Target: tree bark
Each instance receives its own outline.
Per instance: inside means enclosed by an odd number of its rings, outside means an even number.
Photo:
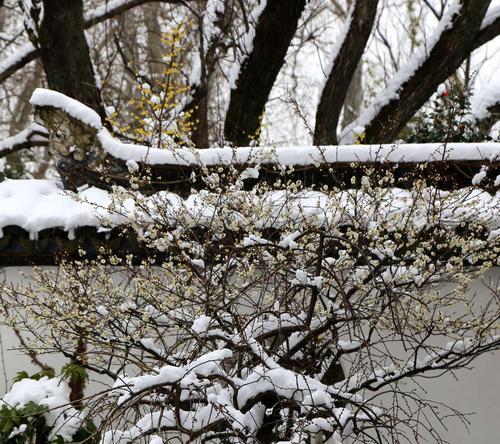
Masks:
[[[167,2],[172,4],[176,4],[182,1],[188,2],[192,0],[130,0],[130,1],[119,3],[105,11],[96,14],[92,14],[93,11],[85,15],[84,28],[87,29],[92,27],[107,20],[118,16],[131,9],[144,4],[155,2]],[[39,50],[31,45],[26,45],[22,54],[17,57],[15,62],[7,66],[0,71],[0,83],[6,80],[22,68],[40,56]]]
[[[241,66],[236,86],[231,92],[229,107],[226,115],[224,132],[225,138],[236,146],[245,146],[249,144],[260,128],[261,118],[271,91],[280,70],[284,63],[287,50],[296,31],[300,17],[305,7],[306,0],[268,0],[267,4],[260,16],[257,23],[253,43],[253,49]]]
[[[44,14],[40,27],[38,35],[41,57],[49,88],[58,91],[83,103],[96,111],[104,121],[105,114],[99,90],[96,85],[94,73],[84,32],[83,7],[82,0],[68,0],[64,2],[57,0],[43,0]]]
[[[461,12],[453,18],[451,27],[443,32],[438,41],[431,50],[427,58],[409,79],[399,89],[397,98],[382,106],[375,117],[365,127],[365,142],[370,143],[389,143],[395,140],[400,132],[417,111],[430,97],[439,85],[457,70],[473,49],[475,39],[491,0],[462,0]]]
[[[5,12],[3,8],[4,4],[4,0],[0,0],[0,32],[4,29],[5,19]]]
[[[208,98],[209,90],[208,79],[204,79],[200,84],[195,86],[192,91],[192,99],[186,108],[188,110],[192,113],[192,118],[194,125],[191,136],[191,141],[196,148],[209,148],[209,133],[208,110]]]
[[[494,20],[493,20],[487,25],[481,28],[474,40],[473,50],[477,49],[481,46],[485,44],[499,35],[500,35],[500,15]]]
[[[83,5],[82,0],[68,0],[64,2],[57,0],[43,0],[44,14],[38,33],[38,41],[40,48],[40,53],[49,88],[62,93],[83,103],[96,111],[104,123],[106,116],[99,89],[97,87],[89,51],[84,32]],[[54,144],[55,136],[51,135],[49,146],[57,161],[57,167],[66,188],[75,189],[87,183],[88,178],[81,172],[81,161],[76,161],[73,156],[61,155],[63,151]]]
[[[352,19],[348,32],[333,64],[332,68],[322,92],[316,115],[316,121],[314,139],[315,145],[334,145],[338,143],[337,136],[337,129],[342,108],[350,85],[372,30],[377,10],[378,0],[356,0],[353,6]]]

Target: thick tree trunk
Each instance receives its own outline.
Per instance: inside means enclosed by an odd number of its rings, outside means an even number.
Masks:
[[[63,2],[59,0],[43,0],[44,13],[38,34],[38,39],[42,63],[45,71],[49,88],[62,93],[83,103],[96,111],[104,122],[106,117],[99,90],[97,87],[89,51],[84,32],[83,7],[82,0],[68,0]],[[57,159],[57,167],[66,188],[74,189],[87,183],[88,179],[82,172],[82,165],[87,159],[76,160],[73,156],[65,155],[69,145],[61,151],[54,143],[49,143],[49,147]],[[51,140],[55,140],[55,136],[51,135]],[[77,139],[77,135],[72,135]]]
[[[320,101],[317,109],[314,141],[315,145],[337,145],[337,129],[342,108],[350,85],[362,55],[364,51],[374,23],[376,15],[378,0],[356,0],[353,6],[352,19],[345,39],[336,57],[321,95]]]
[[[208,148],[209,144],[208,102],[209,86],[209,82],[214,70],[215,60],[215,53],[218,38],[216,36],[214,42],[205,42],[206,34],[204,27],[204,15],[206,12],[207,4],[207,0],[201,0],[197,5],[198,46],[200,69],[198,83],[192,86],[191,91],[192,97],[185,110],[191,113],[191,119],[194,124],[191,135],[191,140],[194,146],[198,148]]]
[[[3,7],[4,5],[4,0],[0,0],[0,31],[1,33],[4,28],[5,20],[5,11]]]
[[[238,146],[244,146],[248,145],[260,128],[261,117],[273,85],[284,62],[287,50],[296,31],[300,17],[305,7],[306,0],[268,0],[266,6],[260,16],[256,27],[252,51],[242,64],[236,84],[236,88],[231,91],[230,104],[226,115],[224,133],[227,140]]]
[[[70,370],[70,375],[68,383],[70,390],[70,401],[73,407],[78,410],[83,410],[83,401],[85,394],[86,382],[82,365],[82,361],[87,351],[87,346],[84,339],[81,336],[78,340],[73,356],[69,363],[74,367]]]
[[[96,85],[94,73],[84,32],[83,7],[82,0],[43,0],[44,14],[38,34],[41,58],[49,87],[81,102],[95,110],[104,120],[105,114],[99,90]]]
[[[227,50],[227,38],[232,30],[234,11],[234,4],[226,0],[222,8],[210,12],[211,16],[207,18],[207,0],[200,0],[198,4],[197,18],[198,34],[198,50],[200,61],[200,74],[196,84],[191,85],[191,99],[184,109],[191,113],[191,119],[194,124],[190,139],[196,148],[209,148],[211,123],[209,119],[209,97],[211,88],[220,59],[220,53]],[[208,25],[212,29],[207,29]]]
[[[461,12],[453,18],[451,27],[443,32],[426,59],[409,79],[399,89],[397,98],[382,106],[375,117],[365,127],[365,142],[370,143],[389,143],[395,140],[401,131],[413,116],[425,103],[439,86],[443,82],[458,69],[463,61],[467,58],[474,46],[474,42],[491,0],[462,0]]]

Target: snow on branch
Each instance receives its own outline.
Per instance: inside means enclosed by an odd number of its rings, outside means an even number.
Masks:
[[[357,1],[352,2],[341,32],[330,57],[330,63],[326,70],[325,84],[321,88],[321,93],[316,115],[314,138],[315,145],[337,144],[337,130],[339,118],[349,85],[350,85],[369,38],[376,16],[378,4],[378,0],[370,0],[361,2]]]
[[[106,20],[114,17],[132,8],[146,4],[156,2],[176,4],[177,3],[183,3],[184,0],[161,0],[111,0],[106,2],[104,4],[86,12],[84,15],[85,28],[93,26]]]
[[[30,43],[26,43],[18,48],[11,54],[1,61],[0,62],[0,82],[2,82],[8,78],[12,75],[18,70],[37,58],[38,54],[38,50]]]
[[[84,14],[84,28],[87,29],[116,16],[130,9],[147,3],[159,1],[161,0],[114,0],[110,1],[106,1],[104,5],[99,6],[92,10],[88,11]],[[7,79],[20,69],[37,58],[40,55],[38,49],[30,42],[18,47],[15,51],[0,62],[0,83]],[[182,0],[168,0],[169,3],[182,3]]]
[[[232,65],[231,70],[228,76],[229,80],[229,87],[232,89],[236,89],[238,78],[239,77],[242,65],[251,53],[253,49],[253,44],[255,36],[257,25],[260,17],[266,8],[268,0],[260,0],[257,4],[250,12],[248,19],[248,28],[242,37],[241,48],[241,53],[237,52],[235,55],[235,63]]]
[[[120,394],[117,403],[138,402],[145,393],[150,394],[151,390],[160,388],[164,391],[185,391],[188,398],[203,397],[207,396],[207,405],[190,412],[182,411],[176,415],[175,408],[154,412],[154,420],[150,419],[150,414],[140,419],[134,427],[127,431],[113,430],[106,433],[104,443],[119,442],[147,435],[158,428],[175,430],[180,427],[190,434],[197,433],[205,433],[212,429],[214,424],[223,421],[243,436],[257,434],[259,428],[262,424],[258,419],[261,403],[269,404],[269,400],[301,405],[304,411],[325,408],[334,414],[330,421],[320,422],[312,418],[305,424],[301,424],[302,430],[317,432],[326,426],[328,430],[340,425],[340,430],[344,429],[349,421],[363,421],[367,417],[346,408],[334,408],[335,401],[342,400],[360,404],[364,398],[328,386],[311,377],[304,376],[281,367],[267,368],[264,364],[248,370],[244,378],[235,378],[225,372],[222,364],[223,360],[231,358],[234,354],[228,349],[220,349],[205,354],[183,368],[168,366],[158,369],[157,374],[118,379],[115,385]],[[372,412],[380,412],[379,408],[371,407]],[[370,406],[365,404],[364,408],[370,411]],[[219,378],[223,385],[216,382]],[[206,396],[207,381],[209,385]]]
[[[476,37],[474,41],[474,50],[493,39],[500,35],[500,7],[497,6],[488,11],[482,23],[481,28]]]
[[[500,80],[496,79],[483,87],[479,90],[474,91],[470,99],[471,109],[471,118],[474,120],[481,120],[489,118],[492,113],[500,113]]]
[[[59,92],[42,88],[37,88],[33,93],[30,99],[30,104],[41,107],[48,106],[62,110],[70,116],[95,129],[100,129],[103,127],[101,119],[97,112],[82,103]]]
[[[481,25],[481,31],[492,25],[493,23],[499,19],[500,19],[500,6],[496,6],[489,9],[486,14]]]
[[[27,128],[15,135],[6,139],[0,140],[0,158],[5,156],[13,152],[38,146],[46,146],[48,143],[48,132],[43,126],[33,123]]]
[[[340,142],[349,144],[354,142],[357,138],[372,121],[377,115],[382,108],[391,102],[399,98],[399,91],[403,86],[416,72],[424,63],[428,58],[430,53],[439,41],[443,33],[453,26],[453,21],[460,13],[462,5],[460,1],[456,0],[447,8],[437,27],[424,46],[420,48],[415,52],[401,69],[391,77],[385,89],[378,93],[371,104],[363,111],[358,119],[344,130],[340,136]]]

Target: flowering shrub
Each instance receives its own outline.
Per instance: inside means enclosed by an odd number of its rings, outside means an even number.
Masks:
[[[4,314],[12,326],[27,332],[29,350],[61,353],[75,364],[106,382],[99,394],[80,401],[83,418],[97,423],[102,443],[189,441],[234,443],[321,442],[389,442],[406,437],[414,442],[437,436],[430,417],[439,416],[436,402],[422,398],[402,382],[428,375],[438,375],[467,366],[475,357],[498,348],[498,285],[490,283],[487,301],[468,297],[469,284],[498,262],[500,247],[498,232],[498,198],[473,188],[447,192],[427,187],[422,180],[411,191],[394,188],[390,177],[381,178],[369,169],[356,190],[305,188],[300,182],[259,186],[244,192],[244,181],[258,175],[258,166],[250,172],[234,169],[223,176],[206,171],[204,191],[194,192],[186,199],[164,191],[150,196],[117,187],[109,196],[111,204],[99,210],[105,226],[117,215],[153,253],[142,260],[109,253],[103,244],[96,260],[62,261],[57,270],[35,269],[31,280],[15,288],[5,285],[1,288]]]
[[[181,23],[174,26],[172,30],[162,35],[161,40],[167,49],[162,58],[163,69],[161,78],[149,78],[140,72],[133,71],[137,94],[137,97],[129,99],[129,110],[123,113],[128,117],[127,123],[123,123],[118,117],[118,113],[113,112],[108,119],[122,135],[147,145],[162,148],[171,148],[180,143],[189,144],[189,135],[194,126],[191,117],[193,109],[186,109],[182,104],[189,95],[190,89],[182,75],[182,60],[185,56],[186,34],[185,28],[189,25]]]
[[[430,106],[425,107],[414,116],[403,133],[402,138],[409,143],[446,142],[476,142],[482,140],[492,140],[488,133],[488,128],[484,126],[474,118],[471,112],[470,93],[459,81],[455,81],[446,86],[442,86],[433,97]]]

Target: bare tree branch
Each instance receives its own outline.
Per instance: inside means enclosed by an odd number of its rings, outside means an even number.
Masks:
[[[231,91],[230,103],[226,116],[224,132],[226,138],[236,146],[247,146],[260,128],[260,120],[273,85],[284,62],[288,48],[297,28],[299,20],[306,4],[306,0],[290,0],[286,2],[268,2],[261,14],[256,27],[252,51],[242,64],[236,84],[236,88]]]
[[[377,111],[375,116],[366,122],[359,122],[365,129],[365,135],[367,143],[392,142],[415,113],[429,98],[439,85],[455,72],[470,53],[474,46],[474,38],[470,38],[478,33],[491,0],[462,0],[460,12],[452,17],[452,26],[444,30],[424,61],[409,78],[408,77],[397,91],[397,97],[385,102]]]
[[[0,142],[0,158],[7,156],[9,154],[25,149],[29,149],[34,147],[47,146],[48,144],[48,135],[46,130],[41,125],[34,124],[14,136],[5,139]]]
[[[147,3],[155,2],[159,2],[177,4],[182,4],[191,0],[130,0],[124,2],[120,1],[110,2],[105,6],[101,6],[86,13],[84,17],[84,29],[88,29],[109,19],[111,19],[135,7],[143,5]],[[16,72],[40,56],[39,49],[34,47],[30,42],[20,47],[15,54],[0,62],[0,83],[12,76]]]
[[[359,1],[354,2],[350,13],[352,18],[350,22],[348,31],[335,59],[322,93],[317,110],[314,143],[318,145],[337,144],[337,136],[336,132],[340,115],[347,93],[348,89],[365,48],[374,23],[378,4],[378,0]]]

